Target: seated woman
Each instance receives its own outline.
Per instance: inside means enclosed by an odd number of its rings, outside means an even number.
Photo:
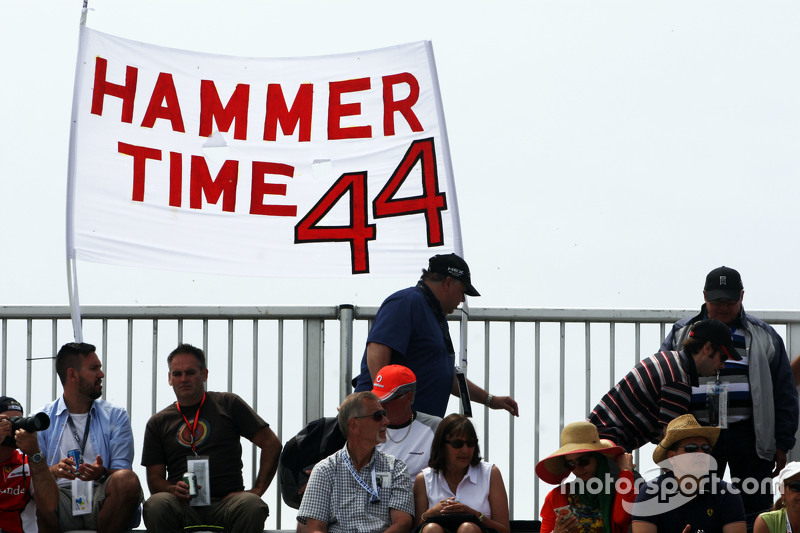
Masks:
[[[633,503],[636,496],[633,486],[632,456],[608,440],[600,439],[596,427],[591,423],[583,421],[569,424],[561,432],[561,448],[537,464],[534,470],[540,479],[551,484],[560,484],[572,471],[576,477],[574,481],[554,489],[546,496],[540,515],[542,519],[541,533],[557,532],[627,533],[632,518],[623,506],[623,501]],[[615,460],[620,472],[619,478],[628,481],[616,483],[610,474],[607,457]]]
[[[426,533],[474,533],[485,531],[510,532],[508,501],[505,486],[499,470],[496,466],[481,460],[476,431],[468,418],[459,414],[451,414],[442,420],[435,433],[431,448],[430,464],[416,477],[414,488],[417,530]]]
[[[776,480],[783,504],[783,508],[760,514],[754,522],[753,533],[784,533],[788,531],[800,531],[800,462],[790,462],[780,472]]]

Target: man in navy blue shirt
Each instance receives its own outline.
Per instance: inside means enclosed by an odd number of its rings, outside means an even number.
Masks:
[[[372,390],[374,379],[380,369],[391,364],[399,364],[410,368],[417,377],[417,390],[414,405],[415,410],[441,417],[445,415],[450,394],[460,395],[455,374],[455,354],[446,319],[465,299],[465,295],[481,296],[472,284],[468,264],[456,254],[432,256],[417,285],[394,293],[383,302],[368,336],[366,349],[361,363],[361,374],[354,380],[356,392]],[[518,417],[518,404],[509,396],[495,397],[467,379],[467,384],[471,400],[496,409],[504,409]]]

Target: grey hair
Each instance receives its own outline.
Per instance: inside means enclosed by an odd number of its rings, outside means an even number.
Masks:
[[[338,419],[338,423],[340,430],[346,439],[348,435],[349,420],[353,418],[363,416],[367,413],[363,403],[363,399],[372,399],[379,401],[379,397],[370,391],[363,391],[348,395],[339,407]]]

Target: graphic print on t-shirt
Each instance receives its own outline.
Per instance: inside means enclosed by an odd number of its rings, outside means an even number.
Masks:
[[[207,441],[210,436],[210,424],[206,419],[202,418],[198,422],[194,434],[194,440],[195,448],[201,446]],[[182,424],[179,428],[176,437],[179,444],[184,447],[188,448],[192,448],[192,429],[185,424]]]

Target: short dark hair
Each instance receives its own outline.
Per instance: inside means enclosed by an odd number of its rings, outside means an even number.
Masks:
[[[466,439],[475,439],[476,443],[470,463],[470,465],[475,466],[481,461],[480,450],[477,440],[477,434],[473,425],[467,416],[455,413],[444,418],[440,423],[435,433],[431,448],[431,453],[428,465],[436,472],[446,472],[446,455],[445,451],[446,441],[449,437],[464,435]]]
[[[700,352],[705,345],[708,341],[694,337],[687,337],[684,341],[682,346],[687,355],[692,356]],[[719,344],[711,343],[712,347],[715,352],[725,352]]]
[[[80,342],[71,342],[63,345],[58,352],[56,356],[56,371],[63,386],[66,381],[67,374],[69,367],[80,371],[82,364],[82,358],[92,353],[96,352],[96,347],[91,344]]]
[[[206,358],[203,350],[187,343],[180,343],[169,355],[167,359],[168,367],[170,367],[173,359],[176,355],[183,354],[187,354],[195,356],[199,364],[200,370],[204,370],[206,367]]]

